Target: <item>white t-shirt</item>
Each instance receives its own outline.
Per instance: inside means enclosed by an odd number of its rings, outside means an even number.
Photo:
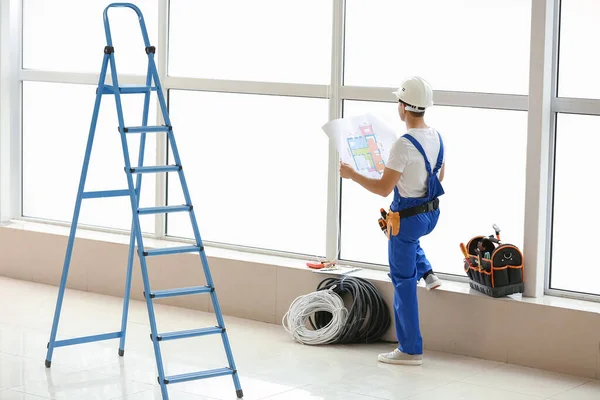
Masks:
[[[389,168],[402,173],[401,177],[397,184],[399,192],[402,197],[415,198],[424,197],[427,193],[427,173],[424,158],[414,145],[406,138],[400,137],[392,146],[387,166]],[[419,142],[426,154],[432,170],[432,172],[435,168],[440,148],[440,143],[437,131],[432,128],[427,128],[423,129],[410,129],[406,132]],[[444,142],[444,161],[445,159],[446,147]]]

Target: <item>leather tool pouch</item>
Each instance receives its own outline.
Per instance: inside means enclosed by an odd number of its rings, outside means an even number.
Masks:
[[[390,210],[387,214],[386,222],[387,224],[387,236],[389,240],[390,238],[390,234],[393,236],[397,236],[399,232],[400,228],[400,216],[399,212],[393,212]]]

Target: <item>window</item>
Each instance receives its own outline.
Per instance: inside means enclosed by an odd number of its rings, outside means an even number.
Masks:
[[[345,63],[345,85],[397,87],[402,76],[418,75],[426,77],[436,90],[445,90],[518,94],[528,94],[531,0],[508,0],[498,1],[464,0],[460,2],[441,0],[413,1],[404,0],[348,0],[346,8]]]
[[[203,240],[321,256],[325,254],[325,240],[327,193],[328,139],[320,128],[328,118],[328,100],[321,99],[170,90],[170,110],[177,142]],[[168,218],[167,233],[173,236],[193,238],[189,217],[172,213]],[[183,204],[184,200],[177,175],[168,176],[168,204]]]
[[[597,156],[597,149],[600,145],[600,120],[600,116],[558,114],[557,119],[553,228],[552,237],[552,263],[550,288],[596,294],[600,294],[600,289],[596,280],[600,275],[590,243],[597,233],[597,228],[600,224],[600,214],[594,210],[593,202],[600,194],[600,190],[597,184],[597,171],[592,166]],[[589,208],[585,200],[589,200],[593,204]]]
[[[445,193],[441,198],[441,213],[438,225],[432,234],[421,239],[421,243],[435,271],[464,276],[459,243],[468,241],[472,236],[493,234],[492,224],[496,223],[501,227],[504,240],[522,248],[525,198],[525,174],[527,127],[527,112],[435,106],[427,112],[427,122],[438,130],[443,137],[446,153],[446,174],[443,184]],[[344,180],[342,185],[341,254],[343,259],[387,265],[387,239],[381,231],[377,223],[380,208],[389,208],[393,195],[385,199],[369,193],[353,182]],[[399,136],[405,132],[398,116],[396,103],[384,103],[344,101],[344,116],[358,115],[367,112],[378,116],[398,131]]]
[[[106,44],[103,21],[103,11],[110,2],[102,0],[62,0],[58,1],[36,0],[23,0],[23,68],[28,69],[67,72],[99,73],[103,56],[103,49]],[[147,58],[139,24],[136,14],[132,10],[123,8],[112,8],[109,12],[110,24],[118,73],[145,75],[147,68]],[[137,0],[129,2],[136,4],[142,10],[150,39],[152,44],[156,46],[158,21],[158,0]]]
[[[23,82],[23,216],[69,222],[72,218],[95,99],[95,86],[33,82]],[[85,188],[85,191],[123,189],[128,189],[124,167],[123,155],[118,126],[114,97],[103,96]],[[131,206],[128,197],[83,200],[79,223],[128,230],[131,226]],[[144,97],[140,95],[121,97],[127,124],[135,126],[141,124]],[[155,181],[147,178],[142,183],[141,207],[153,206],[155,202]],[[156,165],[156,152],[152,134],[148,134],[144,165]],[[136,164],[139,147],[139,135],[130,135],[128,142],[132,166]],[[143,231],[154,232],[154,220],[144,215],[141,219]],[[150,121],[155,120],[156,101],[150,104]]]
[[[596,177],[595,164],[596,155],[595,150],[600,142],[597,132],[600,127],[600,115],[569,114],[585,105],[581,98],[600,99],[600,81],[596,72],[600,66],[600,58],[590,50],[595,46],[594,35],[600,34],[597,21],[600,16],[600,3],[588,0],[561,0],[558,72],[558,97],[575,98],[568,103],[569,110],[564,110],[562,101],[555,104],[556,117],[553,207],[552,221],[551,264],[549,283],[550,289],[600,295],[600,290],[595,282],[598,275],[591,250],[581,244],[581,238],[589,238],[594,236],[600,216],[592,207],[589,211],[581,199],[595,199],[600,191],[595,184]],[[597,100],[589,100],[586,112],[594,113],[594,109],[598,109]]]
[[[170,7],[169,74],[175,76],[202,78],[295,83],[329,84],[331,71],[332,0],[306,0],[299,2],[272,0],[246,1],[236,0],[205,1],[191,0],[171,0]]]
[[[600,57],[595,56],[593,38],[599,35],[600,4],[592,0],[556,0],[553,5],[560,4],[560,30],[549,35],[539,24],[545,14],[552,26],[548,4],[526,0],[485,1],[401,0],[308,0],[301,2],[270,0],[131,0],[142,10],[159,66],[167,66],[167,78],[160,82],[168,93],[170,114],[204,242],[310,256],[340,255],[343,260],[387,266],[387,239],[378,227],[379,209],[389,207],[393,196],[381,198],[343,179],[340,198],[326,186],[336,171],[322,126],[333,118],[373,112],[402,134],[404,130],[390,92],[407,76],[422,75],[433,85],[439,102],[427,114],[427,120],[444,135],[448,165],[439,227],[421,241],[437,272],[465,276],[458,244],[476,235],[492,233],[492,224],[499,224],[505,241],[523,247],[526,179],[535,180],[537,170],[526,171],[528,76],[540,76],[530,55],[547,57],[543,49],[560,33],[558,53],[556,101],[549,101],[557,126],[556,163],[551,288],[598,294],[598,290],[568,272],[573,259],[584,266],[582,255],[566,254],[575,246],[572,231],[587,233],[595,216],[579,215],[572,195],[592,171],[585,161],[596,142],[592,132],[600,127],[600,81],[594,72],[600,68]],[[22,73],[5,70],[22,82],[22,96],[8,94],[1,111],[22,109],[22,137],[18,115],[10,114],[10,143],[22,143],[22,168],[16,172],[10,159],[10,176],[22,175],[22,216],[64,222],[71,221],[105,41],[103,11],[109,2],[97,0],[21,0],[22,23],[6,17],[11,26],[4,31],[23,34],[0,37],[2,49],[22,48]],[[113,99],[103,98],[86,190],[120,189],[127,187]],[[146,73],[147,60],[136,15],[129,9],[112,8],[110,17],[117,67],[129,84]],[[130,230],[131,212],[127,197],[84,201],[80,221],[84,224]],[[166,179],[144,176],[141,206],[155,206],[158,198],[172,205],[184,202],[177,174],[166,174]],[[193,238],[187,214],[168,214],[165,225],[160,217],[142,217],[143,231],[162,237]],[[173,162],[172,151],[154,134],[147,134],[145,166]],[[127,126],[141,123],[143,96],[123,96]],[[133,134],[128,140],[132,162],[136,162],[139,138]],[[148,124],[157,123],[157,105],[153,94]],[[576,143],[590,143],[577,156]],[[576,224],[587,216],[585,226]]]
[[[561,0],[559,79],[559,97],[592,98],[596,99],[600,98],[600,78],[597,71],[600,67],[600,55],[594,50],[597,46],[597,39],[600,35],[600,26],[597,22],[600,18],[600,2],[592,0]]]

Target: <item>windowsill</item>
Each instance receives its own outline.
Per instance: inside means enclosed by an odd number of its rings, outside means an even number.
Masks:
[[[209,257],[277,266],[277,267],[297,269],[315,273],[307,269],[306,262],[312,260],[256,253],[246,251],[227,249],[206,245],[206,252]],[[516,294],[494,300],[500,301],[517,302],[540,305],[600,314],[600,302],[589,301],[570,298],[546,295],[538,298],[529,298]],[[19,230],[56,235],[69,236],[69,227],[40,222],[35,222],[23,220],[12,220],[8,222],[0,223],[0,227]],[[129,244],[129,235],[124,233],[104,232],[82,228],[78,228],[76,234],[77,238],[127,245]],[[471,288],[467,282],[452,281],[443,279],[443,286],[435,291],[456,293],[473,296],[489,297]],[[381,282],[391,282],[386,271],[359,267],[360,270],[349,273],[348,275]],[[146,237],[143,242],[148,248],[168,247],[181,245],[181,241],[170,239],[169,240]],[[426,289],[421,281],[418,285],[422,290]]]

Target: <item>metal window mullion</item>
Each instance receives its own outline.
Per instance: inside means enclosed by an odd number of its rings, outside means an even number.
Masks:
[[[23,187],[22,172],[23,168],[22,161],[22,120],[23,98],[22,82],[19,78],[18,73],[22,68],[23,7],[22,0],[13,0],[8,2],[10,3],[10,18],[9,27],[11,31],[10,37],[12,57],[12,63],[10,85],[10,100],[11,104],[10,115],[10,158],[9,162],[10,166],[10,194],[10,208],[9,206],[10,217],[14,218],[22,216],[22,199]]]
[[[567,98],[557,98],[553,99],[552,110],[557,113],[579,114],[586,115],[600,115],[600,99]]]
[[[168,100],[168,87],[165,83],[167,76],[168,52],[169,0],[158,0],[158,58],[157,62],[158,72],[163,88],[164,95]],[[156,206],[162,206],[166,205],[167,182],[167,174],[160,173],[155,175],[155,202]],[[166,132],[155,135],[156,145],[156,161],[157,165],[166,165],[168,156],[167,136]],[[157,214],[155,217],[155,226],[154,233],[159,238],[164,238],[166,235],[166,214]],[[156,105],[157,111],[156,115],[157,121],[157,125],[164,125],[164,120],[159,102],[157,101]]]
[[[539,297],[544,294],[545,272],[549,261],[547,247],[549,239],[550,218],[548,197],[551,181],[550,176],[551,170],[550,166],[552,105],[553,56],[555,0],[532,0],[530,60],[528,130],[527,147],[525,212],[523,249],[525,269],[525,297]]]
[[[553,240],[554,194],[555,172],[556,153],[557,123],[556,101],[558,94],[559,49],[560,31],[560,14],[561,0],[552,0],[553,14],[547,17],[552,19],[551,42],[551,75],[550,79],[551,105],[548,148],[549,155],[547,177],[548,175],[548,184],[546,190],[547,199],[545,247],[546,256],[545,256],[543,284],[544,294],[547,294],[551,283],[552,247]],[[600,100],[596,103],[600,108]]]
[[[245,94],[256,94],[280,96],[289,96],[319,98],[328,98],[329,92],[327,85],[273,82],[245,81],[196,78],[167,76],[164,81],[164,86],[174,89],[232,93]]]
[[[334,140],[329,142],[328,163],[327,218],[326,229],[326,256],[328,260],[333,260],[339,258],[340,248],[340,193],[339,158]],[[331,83],[329,89],[329,120],[340,118],[342,115],[342,107],[340,95],[340,91],[343,80],[343,61],[345,0],[334,0],[333,5]]]
[[[11,36],[10,2],[4,1],[0,1],[0,222],[9,220],[11,217],[11,212],[10,208],[11,204],[10,192],[11,170],[10,160],[11,118],[10,114],[12,99],[12,81],[14,77],[12,58],[10,55],[12,45]]]
[[[58,83],[77,84],[97,86],[99,78],[99,73],[65,72],[23,69],[19,68],[19,79],[23,81],[48,82],[53,83]],[[119,76],[119,84],[145,84],[146,75],[121,74]]]
[[[528,99],[527,95],[498,94],[470,92],[448,91],[442,91],[438,90],[434,92],[435,103],[439,106],[448,106],[495,109],[524,111],[528,111]],[[341,99],[365,101],[392,102],[396,102],[397,100],[392,93],[398,88],[347,86],[343,86],[340,91],[340,95]]]

